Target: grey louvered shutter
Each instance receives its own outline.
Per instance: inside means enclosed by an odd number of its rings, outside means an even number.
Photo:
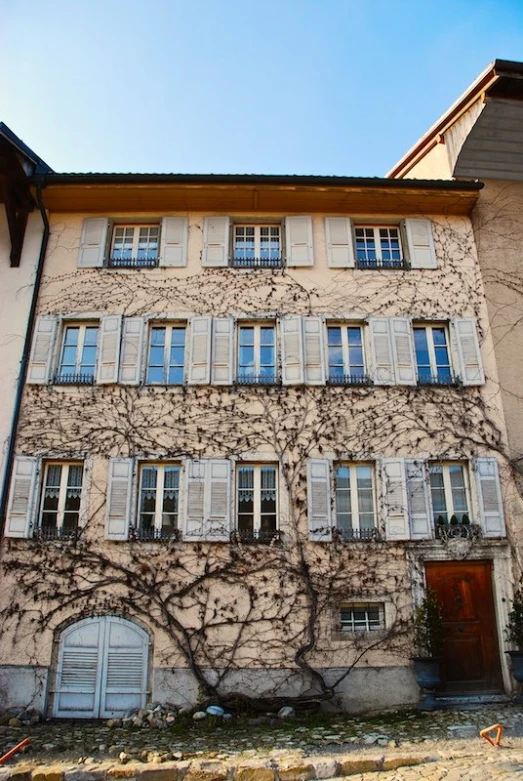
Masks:
[[[204,538],[205,532],[204,524],[205,504],[205,491],[206,475],[208,462],[204,460],[188,460],[186,463],[185,476],[186,495],[185,500],[185,513],[184,536],[189,539],[200,539]]]
[[[309,523],[309,539],[317,541],[330,541],[332,537],[331,481],[330,472],[331,467],[329,459],[308,459],[307,464],[308,517]]]
[[[425,218],[409,218],[405,220],[405,232],[407,237],[410,263],[411,268],[432,269],[437,268],[437,261],[433,238],[431,221]]]
[[[302,317],[303,339],[304,379],[305,383],[314,385],[325,384],[324,332],[324,325],[322,317],[311,317]]]
[[[397,384],[408,385],[416,385],[416,366],[414,354],[414,347],[412,330],[409,318],[401,317],[393,317],[390,321],[394,360],[395,378]]]
[[[475,318],[452,318],[451,323],[453,336],[456,347],[460,365],[460,378],[463,384],[470,386],[483,384],[485,379],[477,333],[476,322]]]
[[[280,322],[282,350],[282,381],[284,385],[302,384],[304,380],[303,364],[302,355],[303,355],[301,318],[298,316],[287,316],[282,318]]]
[[[405,466],[407,485],[407,493],[410,522],[411,535],[412,539],[429,539],[433,537],[432,526],[432,517],[427,478],[426,463],[422,460],[413,460],[409,459],[405,461]]]
[[[162,220],[160,245],[159,266],[166,267],[185,267],[187,264],[187,254],[188,220],[186,217],[164,217]]]
[[[226,460],[214,459],[207,462],[206,479],[206,500],[207,510],[205,520],[205,538],[211,541],[215,540],[228,541],[230,533],[230,513],[231,503],[230,499],[231,479],[231,473],[230,462]]]
[[[122,384],[137,385],[140,381],[140,373],[144,334],[144,319],[140,317],[128,318],[123,319],[121,353],[119,379]]]
[[[34,524],[35,508],[35,498],[37,467],[38,459],[33,457],[17,456],[14,460],[7,514],[5,536],[24,538],[30,536],[31,528]]]
[[[228,317],[223,318],[214,318],[212,325],[212,356],[211,379],[211,384],[224,384],[228,385],[232,384],[233,378],[233,366],[234,324],[233,318]]]
[[[386,539],[391,540],[405,540],[410,539],[408,515],[408,508],[404,461],[400,458],[385,458],[381,459],[382,474],[383,498],[385,517]]]
[[[332,268],[355,268],[355,261],[351,219],[342,217],[340,218],[325,218],[328,266]]]
[[[188,384],[208,384],[210,381],[211,370],[210,363],[212,318],[209,316],[194,316],[190,321]]]
[[[389,318],[369,318],[369,323],[372,363],[373,363],[373,380],[376,385],[387,385],[394,384],[395,378],[393,354]]]
[[[230,217],[213,216],[204,218],[203,242],[202,267],[224,267],[228,266],[229,245]]]
[[[83,221],[82,233],[79,256],[78,266],[83,268],[103,266],[104,258],[106,247],[109,222],[108,218],[88,218]]]
[[[27,384],[45,384],[50,380],[51,376],[52,363],[58,320],[57,316],[40,316],[36,320],[30,357],[27,379]]]
[[[116,383],[118,376],[120,347],[121,331],[121,316],[107,316],[101,318],[100,325],[100,332],[98,353],[97,376],[97,382],[101,384]]]
[[[287,266],[292,267],[306,266],[307,267],[313,266],[314,261],[313,254],[313,242],[312,217],[308,216],[292,216],[285,219],[286,233],[286,242]]]
[[[505,537],[505,528],[497,459],[485,457],[475,459],[476,476],[482,529],[486,537]]]
[[[128,538],[130,522],[132,488],[133,474],[133,458],[112,458],[109,463],[109,479],[107,497],[107,505],[105,537],[110,540],[124,540]]]

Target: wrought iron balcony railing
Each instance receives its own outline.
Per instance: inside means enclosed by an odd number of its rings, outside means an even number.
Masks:
[[[435,528],[436,538],[445,541],[453,539],[464,539],[473,540],[480,539],[483,535],[482,529],[480,525],[472,523],[465,523],[460,522],[456,523],[436,523]]]
[[[357,268],[364,269],[408,269],[408,262],[403,258],[399,259],[387,259],[377,258],[373,259],[369,258],[358,258],[356,261]]]
[[[275,375],[254,375],[238,374],[236,378],[236,383],[240,385],[275,385],[279,384],[279,378]]]
[[[69,528],[45,527],[39,526],[33,530],[33,538],[44,540],[74,540],[79,536],[79,532],[78,528]]]
[[[107,268],[154,268],[158,266],[158,258],[125,258],[109,257],[107,260]]]
[[[263,544],[267,545],[281,543],[282,539],[282,533],[280,530],[264,531],[245,531],[235,530],[230,534],[231,542],[235,543],[252,544]]]
[[[450,386],[459,385],[459,379],[453,375],[444,375],[436,373],[436,374],[431,373],[429,374],[420,374],[418,377],[418,386],[425,386],[429,385],[436,386]]]
[[[335,541],[357,541],[361,540],[365,541],[374,540],[380,540],[380,535],[378,529],[374,527],[373,528],[355,529],[340,529],[336,527],[332,529],[332,539]]]
[[[148,542],[177,541],[181,539],[181,533],[179,529],[157,529],[155,528],[143,529],[131,527],[129,535],[129,538],[133,540]]]
[[[283,266],[283,260],[281,257],[269,258],[247,258],[232,256],[230,263],[233,268],[279,268]]]
[[[93,385],[95,381],[94,374],[81,373],[66,373],[60,372],[56,374],[54,381],[57,385]]]
[[[372,380],[368,375],[352,374],[332,374],[328,376],[328,384],[333,385],[372,385]]]

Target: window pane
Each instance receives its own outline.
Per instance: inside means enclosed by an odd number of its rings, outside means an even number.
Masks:
[[[429,348],[428,346],[427,333],[425,328],[414,328],[414,338],[416,358],[419,378],[429,380],[432,374],[431,370]]]

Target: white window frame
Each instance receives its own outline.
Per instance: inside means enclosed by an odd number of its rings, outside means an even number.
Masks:
[[[242,268],[263,267],[272,268],[280,268],[283,264],[283,235],[284,235],[282,223],[278,221],[272,222],[259,222],[250,221],[236,220],[232,222],[231,241],[231,263],[233,267]],[[236,258],[236,232],[237,228],[250,228],[254,229],[254,259],[246,259]],[[261,239],[261,228],[277,228],[279,235],[279,257],[276,259],[261,259],[261,253],[262,244]]]
[[[429,485],[430,506],[432,514],[432,521],[437,529],[438,523],[432,500],[432,486],[430,480],[430,473],[431,467],[442,467],[443,481],[447,520],[445,525],[449,525],[453,514],[458,517],[458,523],[461,523],[458,515],[467,515],[469,519],[469,523],[472,523],[472,509],[469,470],[467,462],[456,460],[446,460],[442,461],[430,460],[427,465],[428,469]],[[461,510],[456,512],[454,506],[454,502],[450,477],[450,468],[454,466],[458,466],[462,468],[465,495],[467,506],[466,513]]]
[[[111,226],[111,231],[108,258],[108,265],[111,267],[156,267],[159,261],[161,234],[161,222],[149,222],[139,223],[114,221]],[[140,240],[140,230],[144,228],[150,229],[155,227],[158,231],[156,254],[154,258],[138,259],[138,252]],[[125,236],[125,230],[133,229],[133,236],[131,257],[127,259],[116,259],[114,256],[114,249],[116,237],[116,231],[123,228]]]
[[[274,385],[278,383],[278,348],[276,323],[273,321],[263,321],[259,322],[245,321],[237,321],[236,348],[236,383],[243,385]],[[247,328],[254,328],[254,371],[251,382],[249,375],[240,374],[240,346],[241,330]],[[274,339],[274,369],[272,377],[262,377],[260,373],[261,367],[261,332],[262,328],[272,328]]]
[[[97,373],[99,356],[101,332],[100,321],[65,321],[62,328],[62,336],[55,381],[58,384],[94,384],[97,380]],[[87,328],[97,328],[96,352],[95,361],[92,375],[83,375],[80,369]],[[75,328],[79,329],[78,343],[76,348],[75,365],[74,372],[62,375],[62,369],[64,352],[66,345],[67,330]]]
[[[242,534],[238,526],[238,517],[240,514],[240,504],[238,496],[239,488],[239,471],[242,469],[253,469],[253,529],[252,536],[253,540],[260,539],[260,540],[269,541],[277,537],[279,528],[279,473],[278,464],[271,462],[237,462],[235,468],[235,513],[234,517],[235,533],[242,537]],[[275,491],[276,495],[275,506],[275,514],[276,518],[274,530],[270,532],[270,539],[266,540],[261,537],[261,522],[262,518],[261,507],[261,473],[264,468],[270,468],[274,470],[275,480]],[[250,539],[250,534],[245,535]]]
[[[51,538],[65,536],[75,536],[80,528],[81,510],[81,506],[84,490],[85,492],[85,462],[80,460],[50,460],[43,463],[43,472],[41,486],[41,492],[38,516],[38,526],[37,533],[43,536],[48,536]],[[64,523],[65,505],[67,497],[69,471],[71,467],[82,467],[82,484],[80,490],[80,499],[78,512],[78,516],[75,529],[64,535],[62,533]],[[54,534],[46,535],[43,525],[43,519],[46,488],[49,469],[60,465],[61,470],[57,512],[56,513],[56,527],[54,530]]]
[[[187,322],[149,322],[149,329],[145,368],[145,384],[150,385],[182,385],[186,383],[187,377],[187,364],[188,334]],[[181,382],[171,383],[168,378],[170,366],[170,354],[172,343],[172,335],[173,329],[184,329],[183,376]],[[165,329],[165,339],[163,363],[163,378],[161,382],[149,380],[150,356],[152,344],[152,332],[156,329]]]
[[[136,526],[132,531],[130,535],[144,541],[151,541],[165,539],[178,539],[181,534],[182,524],[183,472],[181,463],[156,461],[151,462],[143,461],[138,464],[137,487]],[[155,468],[157,472],[156,494],[153,531],[152,535],[145,534],[141,522],[142,476],[143,470],[148,468]],[[162,530],[163,524],[163,507],[166,469],[177,467],[179,476],[178,483],[178,500],[177,504],[178,510],[175,527],[172,532],[164,534]]]
[[[327,382],[330,384],[340,385],[357,384],[369,384],[370,380],[367,372],[368,368],[365,342],[366,338],[366,332],[363,325],[358,322],[350,323],[352,322],[327,321],[326,326],[326,366]],[[329,328],[341,328],[342,351],[344,374],[339,378],[330,374],[330,355]],[[352,374],[349,358],[348,328],[359,329],[361,337],[361,343],[363,363],[363,374],[361,378]]]
[[[406,261],[405,242],[402,232],[400,223],[386,223],[380,224],[356,222],[353,227],[354,249],[356,267],[373,269],[377,268],[402,270],[407,267]],[[395,261],[388,260],[384,262],[382,252],[381,239],[379,233],[381,229],[393,230],[397,231],[398,240],[401,257],[399,260]],[[372,230],[373,234],[376,256],[375,261],[367,258],[363,259],[358,258],[357,233],[359,229]]]
[[[342,461],[335,461],[333,466],[334,476],[334,491],[335,507],[334,518],[335,524],[333,533],[338,536],[343,540],[373,539],[377,535],[378,527],[378,520],[376,486],[376,466],[374,462],[358,461]],[[357,472],[357,467],[368,467],[371,471],[374,524],[372,528],[360,528],[360,517],[358,497]],[[338,490],[337,479],[337,472],[340,467],[349,467],[349,473],[352,523],[352,530],[343,530],[338,525]]]
[[[418,377],[418,383],[422,384],[447,385],[451,385],[456,383],[455,373],[453,367],[449,329],[446,323],[431,323],[413,322],[412,326],[414,346],[414,355]],[[431,381],[429,382],[420,379],[416,350],[415,331],[423,329],[427,332],[427,339],[431,376]],[[438,378],[438,368],[436,360],[436,355],[433,332],[436,329],[444,331],[449,364],[450,377],[448,381]]]
[[[339,607],[339,631],[344,634],[358,634],[364,632],[376,632],[383,631],[386,627],[385,603],[381,602],[374,602],[363,600],[359,601],[350,601],[342,602]],[[354,611],[359,609],[365,611],[365,623],[357,625],[354,616]],[[342,616],[342,610],[348,610],[352,611],[352,619],[348,625],[345,625]],[[378,609],[378,622],[369,618],[369,611]]]

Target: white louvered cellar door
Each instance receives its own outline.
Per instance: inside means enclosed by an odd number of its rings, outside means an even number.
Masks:
[[[145,706],[146,694],[148,654],[149,643],[146,633],[134,624],[116,617],[100,617],[83,620],[65,630],[61,637],[56,689],[53,713],[54,717],[85,718],[105,718],[120,715],[128,708]]]

